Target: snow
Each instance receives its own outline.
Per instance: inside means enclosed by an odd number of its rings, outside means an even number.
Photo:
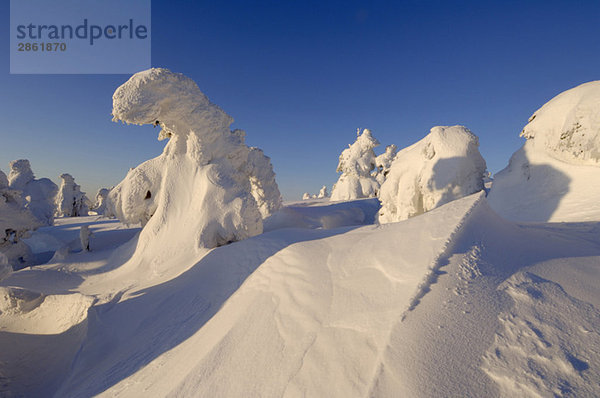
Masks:
[[[438,126],[432,128],[427,136],[413,145],[398,152],[393,161],[386,179],[381,188],[379,197],[382,203],[382,208],[379,215],[379,221],[385,223],[398,221],[424,213],[449,202],[479,191],[483,189],[483,180],[486,170],[486,164],[478,149],[478,138],[466,128],[462,126]]]
[[[559,111],[538,112],[540,127],[511,160],[508,168],[491,181],[478,149],[478,138],[462,126],[434,127],[426,138],[392,156],[392,148],[380,163],[367,149],[374,141],[365,131],[344,155],[344,167],[363,165],[362,171],[347,173],[357,182],[377,164],[379,177],[389,163],[389,170],[378,197],[331,201],[324,195],[282,204],[271,163],[261,150],[246,147],[242,130],[230,130],[231,119],[204,96],[190,79],[159,68],[135,75],[115,93],[115,117],[128,122],[153,124],[158,120],[161,138],[169,139],[162,155],[138,165],[108,196],[107,204],[124,222],[102,216],[65,217],[32,232],[20,216],[37,223],[20,190],[10,187],[30,184],[33,176],[22,163],[10,179],[0,172],[0,222],[24,227],[20,241],[39,265],[12,272],[8,257],[0,253],[0,396],[99,396],[122,397],[156,396],[259,397],[417,397],[458,396],[495,397],[600,396],[600,217],[597,167],[588,154],[560,159],[543,139],[546,117],[563,120]],[[492,191],[483,190],[484,176]],[[592,116],[574,112],[585,121]]]
[[[600,203],[597,199],[600,194],[600,186],[589,182],[600,180],[600,166],[597,159],[600,148],[600,118],[597,105],[600,100],[600,82],[590,82],[562,93],[550,101],[537,111],[523,130],[522,136],[527,138],[525,144],[513,154],[507,167],[495,175],[490,195],[490,204],[499,214],[512,220],[541,222],[578,221],[591,221],[600,219]]]
[[[113,216],[107,209],[108,196],[111,189],[104,188],[100,188],[97,192],[94,203],[90,210],[99,215]]]
[[[262,217],[277,209],[281,201],[270,162],[260,150],[244,145],[244,133],[240,130],[230,131],[229,127],[233,119],[208,99],[191,79],[164,69],[155,68],[136,74],[114,92],[113,99],[113,119],[136,124],[152,124],[161,126],[160,139],[169,139],[161,156],[143,163],[128,173],[125,179],[112,190],[109,196],[110,206],[119,219],[127,223],[142,223],[144,227],[137,243],[138,263],[145,262],[145,257],[154,263],[178,253],[214,247],[253,236],[262,232]],[[162,245],[169,245],[169,250],[152,253]]]
[[[80,186],[76,184],[74,178],[69,174],[64,173],[60,177],[62,181],[56,199],[56,208],[57,206],[56,215],[58,217],[75,217],[87,215],[91,204],[85,193],[80,190]]]
[[[334,185],[332,189],[331,196],[331,201],[348,200],[353,199],[375,197],[379,189],[379,185],[371,173],[375,166],[375,155],[373,148],[377,147],[379,143],[372,135],[370,130],[364,128],[362,135],[358,129],[356,141],[343,151],[340,156],[337,171],[342,173],[338,180]]]
[[[35,179],[29,161],[25,159],[21,159],[10,162],[10,172],[8,178],[10,189],[21,191],[23,199],[26,199],[26,206],[44,225],[52,225],[54,214],[56,207],[54,202],[58,187],[50,180],[46,178]]]
[[[376,175],[376,179],[379,184],[383,184],[389,173],[391,165],[398,151],[397,146],[393,144],[387,146],[384,153],[376,157],[375,162],[377,168]]]

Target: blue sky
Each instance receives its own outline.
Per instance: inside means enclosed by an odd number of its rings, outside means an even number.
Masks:
[[[338,178],[335,170],[339,153],[354,140],[356,128],[370,128],[383,146],[375,150],[378,154],[391,142],[403,148],[424,137],[432,126],[463,124],[480,137],[480,150],[493,173],[502,169],[523,141],[517,136],[531,114],[553,96],[581,83],[600,78],[600,1],[523,1],[289,2],[197,2],[177,1],[152,1],[152,65],[183,73],[195,80],[208,97],[236,119],[232,127],[246,130],[248,144],[262,148],[273,161],[279,185],[286,199],[298,199],[303,191],[316,192],[324,183],[330,187]],[[58,175],[69,171],[92,197],[99,187],[117,184],[130,168],[160,153],[165,143],[156,141],[158,131],[149,126],[127,126],[111,122],[111,93],[130,76],[124,75],[9,75],[9,12],[8,1],[3,1],[0,9],[6,20],[2,25],[0,89],[1,136],[0,169],[7,173],[9,160],[28,157],[37,176],[58,180]]]

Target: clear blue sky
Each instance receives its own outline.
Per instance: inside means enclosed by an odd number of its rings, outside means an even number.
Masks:
[[[504,168],[511,154],[523,143],[518,134],[530,115],[551,97],[580,83],[600,79],[600,1],[413,1],[399,2],[323,1],[218,2],[180,1],[152,1],[152,65],[183,73],[194,79],[209,98],[236,119],[232,127],[246,130],[248,144],[262,148],[271,158],[285,199],[298,199],[303,191],[317,192],[322,184],[330,186],[338,179],[335,170],[340,151],[354,140],[356,127],[369,128],[381,143],[378,154],[391,142],[403,148],[425,136],[433,125],[464,124],[480,137],[480,149],[492,173]],[[0,169],[7,173],[10,159],[30,158],[36,176],[57,179],[59,174],[69,171],[92,197],[99,187],[117,184],[130,168],[160,153],[165,143],[156,141],[157,130],[149,126],[126,126],[111,122],[111,99],[114,89],[129,77],[125,75],[9,75],[9,13],[8,0],[0,7],[6,23],[2,24],[0,91],[1,140]]]

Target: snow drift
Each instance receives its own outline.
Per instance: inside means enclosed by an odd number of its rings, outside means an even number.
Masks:
[[[581,85],[560,94],[548,102],[533,114],[520,135],[528,139],[523,146],[513,154],[507,167],[495,175],[489,199],[492,207],[503,216],[511,219],[525,221],[585,221],[597,219],[600,214],[600,203],[597,199],[600,194],[600,188],[591,182],[600,180],[600,80]]]
[[[75,217],[88,215],[90,202],[85,193],[81,191],[80,186],[76,184],[74,178],[69,174],[64,173],[60,177],[62,182],[58,193],[56,197],[56,204],[57,208],[56,215],[58,217]]]
[[[181,252],[196,248],[210,248],[250,237],[262,233],[262,218],[278,208],[281,202],[270,161],[259,149],[245,146],[243,130],[229,130],[233,119],[206,97],[191,79],[164,69],[153,68],[136,74],[116,90],[113,96],[113,120],[136,124],[150,124],[162,127],[158,139],[170,139],[161,155],[145,162],[130,171],[122,182],[109,193],[110,206],[120,220],[127,223],[141,223],[145,226],[140,235],[136,252],[151,259],[153,264],[160,264],[159,258],[167,258]]]
[[[47,178],[36,179],[32,171],[29,160],[23,159],[10,162],[10,172],[8,178],[10,188],[21,192],[23,198],[26,202],[26,206],[35,216],[39,220],[46,225],[52,225],[54,215],[56,207],[54,202],[58,189],[57,185]]]
[[[482,190],[486,164],[478,149],[478,138],[466,128],[462,126],[438,126],[432,128],[429,134],[420,141],[398,152],[391,166],[385,182],[381,187],[380,198],[382,205],[379,215],[379,222],[384,223],[399,221],[426,212],[449,202]]]
[[[373,197],[377,196],[379,185],[370,172],[375,168],[376,158],[373,148],[377,147],[379,143],[372,135],[371,130],[364,129],[362,135],[358,129],[357,133],[357,138],[355,142],[343,151],[339,157],[339,162],[337,167],[337,171],[342,173],[338,180],[333,186],[331,194],[331,200],[334,201]]]

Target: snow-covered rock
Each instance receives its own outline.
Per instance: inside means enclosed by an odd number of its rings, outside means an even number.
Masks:
[[[108,197],[110,190],[106,188],[102,188],[98,190],[96,196],[95,201],[93,205],[90,210],[94,211],[98,215],[105,215],[109,217],[112,215],[107,210],[107,205]]]
[[[387,146],[384,153],[376,157],[375,162],[377,169],[375,173],[375,177],[377,181],[380,185],[383,184],[389,172],[392,163],[398,151],[397,146],[393,144]]]
[[[479,143],[477,137],[464,126],[435,126],[426,137],[409,147],[403,149],[397,153],[386,179],[381,188],[379,197],[382,205],[379,215],[379,222],[384,223],[399,221],[421,214],[449,202],[474,193],[484,189],[483,180],[486,170],[486,164],[478,149]]]
[[[145,226],[140,235],[136,253],[142,253],[147,249],[161,248],[160,256],[168,256],[181,251],[197,248],[211,248],[262,233],[262,217],[277,209],[281,201],[269,159],[259,149],[249,148],[244,144],[244,133],[240,130],[231,131],[229,127],[234,120],[206,97],[192,80],[181,74],[173,73],[168,70],[155,68],[135,74],[113,94],[113,118],[127,123],[157,125],[161,127],[159,139],[170,139],[161,155],[145,162],[130,171],[122,182],[109,193],[110,205],[119,219],[127,223],[141,223]]]
[[[21,240],[28,236],[29,232],[41,226],[42,222],[36,218],[30,209],[26,208],[26,203],[22,196],[22,192],[18,190],[9,188],[7,176],[0,170],[0,255],[0,279],[2,279],[2,275],[6,276],[6,272],[9,268],[21,268],[32,260],[32,254],[29,247]]]
[[[331,201],[346,200],[373,197],[377,196],[379,185],[370,172],[375,168],[376,158],[373,148],[377,147],[379,143],[372,135],[370,130],[364,129],[362,135],[358,129],[356,141],[343,151],[340,156],[337,171],[342,173],[338,180],[332,189],[331,196]]]
[[[75,217],[88,215],[90,202],[85,193],[81,191],[80,186],[76,184],[74,178],[69,174],[65,173],[60,176],[62,182],[58,193],[56,197],[56,208],[57,206],[56,215],[58,217]]]
[[[23,159],[10,162],[10,172],[8,178],[10,189],[21,191],[23,199],[26,201],[25,205],[33,214],[39,220],[46,225],[52,225],[54,215],[56,207],[55,204],[55,199],[58,189],[57,185],[47,178],[36,179],[32,171],[29,160]]]
[[[523,146],[513,154],[507,167],[495,175],[489,198],[490,205],[501,215],[512,220],[527,221],[583,221],[596,220],[600,215],[600,188],[594,182],[600,180],[600,81],[595,81],[575,87],[556,96],[534,113],[521,133],[527,140]]]

